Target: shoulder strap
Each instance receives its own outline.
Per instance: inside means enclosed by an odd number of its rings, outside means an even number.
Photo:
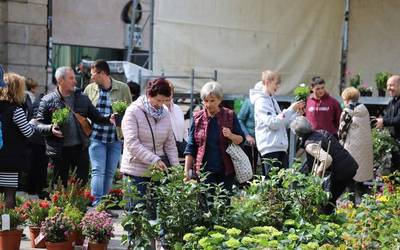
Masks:
[[[154,134],[152,128],[152,127],[149,120],[147,115],[145,111],[142,110],[142,111],[144,114],[148,124],[149,125],[152,137],[153,144],[153,148],[155,155],[156,153],[155,141]]]

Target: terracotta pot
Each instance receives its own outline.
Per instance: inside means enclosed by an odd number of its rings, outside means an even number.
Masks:
[[[40,232],[40,227],[29,227],[30,239],[31,244],[31,248],[46,248],[45,239],[44,237],[43,240],[42,240],[37,244],[35,244],[35,240],[38,236]]]
[[[84,242],[84,237],[80,231],[78,232],[77,233],[77,238],[75,242],[75,246],[82,246]]]
[[[73,231],[69,233],[68,241],[70,242],[72,246],[74,246],[77,238],[78,236],[77,232],[75,231]]]
[[[88,246],[88,250],[107,250],[108,243],[93,243],[89,242]]]
[[[49,250],[72,250],[73,248],[70,242],[68,241],[54,243],[52,242],[47,242],[46,240],[46,249]]]
[[[14,229],[16,230],[12,230],[0,231],[0,250],[19,250],[20,246],[21,238],[22,234],[22,230],[18,229]]]

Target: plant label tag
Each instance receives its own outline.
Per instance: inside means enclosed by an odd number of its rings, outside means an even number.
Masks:
[[[39,234],[34,240],[35,245],[38,245],[45,237],[45,236],[41,231]]]
[[[2,217],[2,230],[10,230],[10,215],[8,214],[4,214],[0,217]]]
[[[89,240],[90,239],[86,238],[85,239],[82,246],[82,250],[88,250]]]

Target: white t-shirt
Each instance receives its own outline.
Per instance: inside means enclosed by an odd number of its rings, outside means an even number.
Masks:
[[[186,126],[185,127],[184,115],[180,107],[176,104],[172,103],[169,109],[166,105],[166,107],[167,111],[169,112],[172,126],[173,132],[177,141],[182,142],[183,140],[187,141],[188,133]]]

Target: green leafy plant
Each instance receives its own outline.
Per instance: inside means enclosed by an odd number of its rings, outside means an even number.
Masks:
[[[29,226],[38,227],[40,227],[42,222],[45,220],[49,213],[50,205],[49,201],[43,200],[28,200],[21,206],[24,213],[25,217],[28,221]]]
[[[8,214],[10,217],[10,230],[12,230],[16,229],[21,226],[24,225],[25,221],[25,219],[23,215],[23,211],[18,207],[15,209],[5,209],[3,206],[1,215],[6,214]],[[2,226],[2,220],[0,220],[0,229]]]
[[[66,217],[70,219],[74,226],[75,227],[77,228],[80,223],[82,219],[84,214],[79,209],[75,207],[70,204],[66,204],[68,205],[65,207],[63,212]]]
[[[399,150],[398,144],[387,129],[377,129],[373,128],[372,131],[373,153],[374,159],[374,165],[378,176],[383,175],[390,173],[391,161],[391,152]]]
[[[391,73],[387,72],[380,72],[375,75],[375,80],[377,88],[377,89],[382,90],[386,90],[387,81],[391,75]]]
[[[361,78],[360,74],[356,74],[356,75],[350,77],[349,82],[350,80],[350,86],[351,86],[358,89],[361,84]]]
[[[293,94],[294,92],[295,100],[298,101],[306,101],[306,100],[310,93],[310,89],[309,88],[306,84],[303,83],[301,84],[295,88]]]
[[[123,114],[129,105],[124,101],[116,101],[112,103],[112,108],[113,112],[119,114]]]
[[[61,126],[67,122],[70,114],[70,109],[66,107],[64,108],[58,109],[53,112],[52,115],[52,124],[54,124],[60,126]]]

